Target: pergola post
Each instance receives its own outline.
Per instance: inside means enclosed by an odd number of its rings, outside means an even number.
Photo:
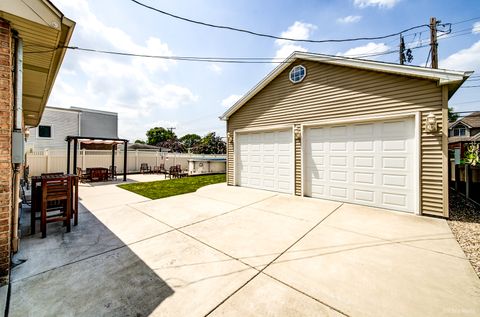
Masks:
[[[67,138],[67,174],[70,174],[70,157],[71,143],[71,139],[69,138]]]
[[[76,139],[74,139],[74,143],[73,156],[73,173],[77,175],[77,154],[78,140]]]
[[[115,157],[116,143],[113,143],[112,146],[112,155],[111,164],[112,180],[114,176],[113,173],[114,173],[116,169],[115,168]]]
[[[123,164],[124,162],[123,173],[123,181],[126,181],[127,179],[127,147],[128,142],[126,141],[124,141],[124,159]]]

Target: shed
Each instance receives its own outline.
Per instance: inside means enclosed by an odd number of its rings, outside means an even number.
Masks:
[[[310,53],[295,52],[276,68],[220,117],[227,122],[227,184],[268,190],[295,195],[327,199],[413,213],[448,217],[448,100],[472,72],[442,70]]]

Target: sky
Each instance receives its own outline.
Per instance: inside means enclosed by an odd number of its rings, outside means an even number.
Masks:
[[[264,64],[234,64],[160,60],[147,58],[114,56],[73,50],[68,50],[47,105],[67,108],[72,106],[117,112],[119,120],[119,137],[132,140],[146,139],[145,132],[152,127],[174,127],[178,137],[191,132],[203,136],[210,131],[225,136],[225,123],[217,118],[268,74],[277,65],[269,62]],[[143,3],[174,14],[209,23],[231,26],[274,35],[298,39],[331,39],[386,35],[429,22],[430,17],[435,17],[443,23],[452,23],[452,33],[448,35],[439,33],[439,67],[457,70],[474,70],[480,76],[480,1],[422,0],[281,0],[195,0],[141,0]],[[219,57],[253,57],[284,58],[294,51],[305,51],[324,54],[354,56],[398,50],[398,36],[381,40],[340,43],[306,43],[269,39],[231,31],[215,29],[178,20],[147,9],[129,0],[51,0],[66,16],[75,21],[76,25],[70,46],[151,55]],[[456,111],[480,110],[480,88],[460,88],[450,101]],[[429,43],[429,30],[425,27],[405,33],[405,42],[408,48]],[[425,65],[429,50],[428,46],[413,50],[413,65]],[[398,64],[398,53],[367,57]],[[465,82],[465,86],[480,86],[480,79],[476,78]]]

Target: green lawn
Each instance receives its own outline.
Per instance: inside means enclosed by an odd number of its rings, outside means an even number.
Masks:
[[[197,176],[150,182],[143,182],[117,185],[121,188],[135,193],[151,199],[156,199],[193,192],[202,187],[207,185],[225,182],[226,178],[225,174],[218,174],[214,175],[207,175]]]

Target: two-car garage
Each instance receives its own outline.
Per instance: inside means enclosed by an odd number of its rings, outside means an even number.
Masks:
[[[303,179],[302,186],[304,196],[335,200],[409,212],[416,212],[415,178],[418,173],[415,160],[417,144],[415,140],[415,121],[413,117],[390,120],[380,120],[368,122],[304,126],[301,146],[302,152]],[[294,133],[291,129],[236,133],[236,166],[235,171],[236,185],[294,194]]]
[[[448,217],[448,100],[468,77],[470,72],[449,71],[306,53],[295,52],[220,117],[227,122],[227,185],[250,187],[284,193],[365,205],[405,212]]]

